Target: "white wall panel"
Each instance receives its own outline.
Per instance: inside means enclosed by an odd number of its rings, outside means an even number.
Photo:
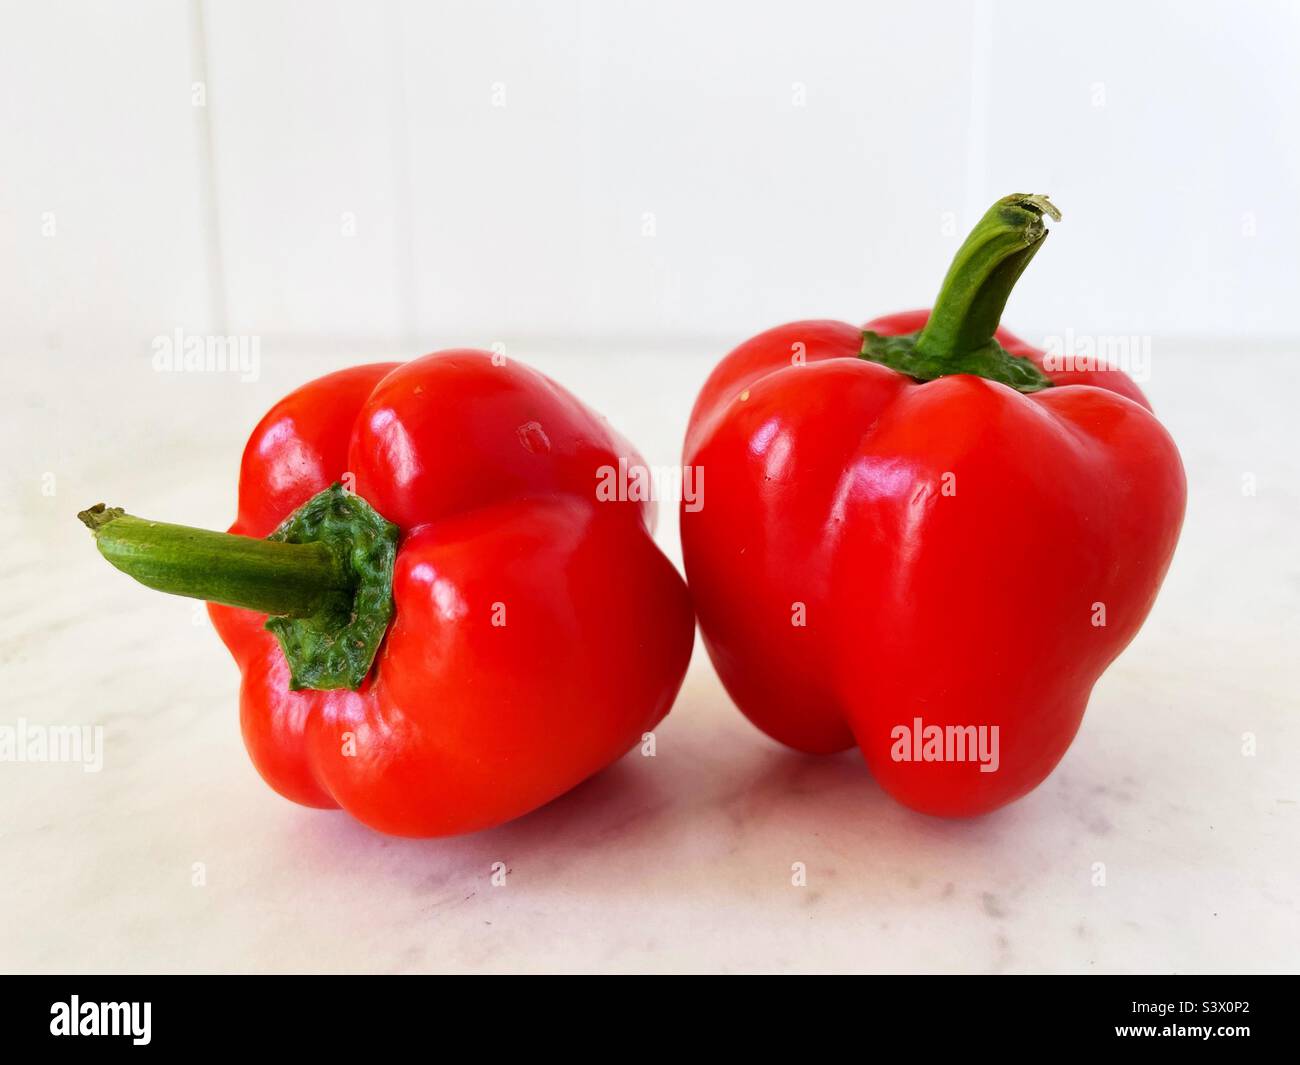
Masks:
[[[1066,213],[1058,232],[1017,289],[1014,319],[1040,330],[1158,334],[1295,335],[1293,306],[1300,276],[1295,251],[1300,235],[1300,91],[1295,64],[1300,38],[1300,5],[1288,2],[1212,3],[1201,0],[1147,4],[1105,0],[1082,5],[1044,5],[1021,0],[992,3],[989,62],[988,148],[982,173],[972,174],[971,182],[997,190],[1025,184],[1051,192]]]
[[[403,329],[406,234],[400,203],[404,167],[399,156],[404,117],[393,11],[388,5],[349,0],[328,3],[230,1],[204,4],[209,53],[217,196],[230,325],[236,333],[390,336]]]
[[[563,0],[551,3],[401,4],[397,10],[407,98],[414,280],[422,344],[439,347],[455,336],[483,347],[526,332],[570,332],[587,326],[582,298],[596,261],[589,243],[594,214],[602,203],[591,161],[601,146],[590,139],[582,67],[592,59],[583,51],[579,5]]]
[[[736,337],[788,316],[836,315],[861,318],[930,296],[955,241],[941,231],[945,213],[961,207],[969,85],[968,4],[947,4],[951,18],[899,5],[672,3],[405,5],[402,14],[408,68],[420,324],[427,332],[466,325],[484,335],[529,331],[618,335],[713,333]]]
[[[0,17],[0,278],[10,302],[0,347],[27,351],[123,336],[133,352],[170,328],[391,343],[395,350],[543,337],[738,338],[781,319],[822,314],[856,319],[930,301],[953,248],[984,205],[1009,190],[1050,191],[1067,217],[1014,296],[1008,320],[1028,332],[1291,336],[1300,238],[1299,5],[1282,1],[1045,5],[1019,0],[949,0],[929,4],[550,0],[545,3],[273,0],[6,3]],[[191,106],[191,81],[207,79],[207,110]]]
[[[90,346],[99,360],[149,360],[151,338],[178,328],[209,329],[209,277],[201,191],[199,116],[191,103],[192,53],[188,5],[158,0],[140,0],[108,5],[85,0],[30,4],[7,0],[0,8],[0,291],[4,292],[0,350],[4,357],[51,357]]]

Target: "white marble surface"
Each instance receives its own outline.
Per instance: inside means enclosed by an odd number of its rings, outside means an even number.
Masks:
[[[818,760],[785,751],[758,733],[729,704],[700,648],[652,760],[635,754],[542,811],[495,831],[448,841],[387,840],[336,814],[298,808],[268,790],[246,759],[237,729],[237,671],[194,603],[146,592],[104,566],[73,514],[100,498],[148,516],[220,528],[231,516],[240,447],[260,412],[296,382],[344,364],[416,349],[334,344],[312,348],[263,339],[261,381],[152,373],[146,347],[110,358],[85,346],[36,356],[4,351],[5,408],[0,720],[104,726],[104,769],[0,762],[0,968],[6,971],[813,970],[960,971],[1276,971],[1300,968],[1300,733],[1296,655],[1300,587],[1296,352],[1156,339],[1150,395],[1181,446],[1191,481],[1187,526],[1163,594],[1144,631],[1098,686],[1079,738],[1056,773],[1030,797],[984,820],[951,823],[912,814],[881,795],[853,754]],[[558,377],[609,416],[657,463],[674,461],[692,394],[725,344],[696,343],[668,353],[630,346],[512,345],[511,352]],[[659,538],[677,559],[675,518],[665,514]],[[791,885],[793,862],[807,864],[807,887]],[[490,884],[493,862],[509,867],[504,887]],[[1242,494],[1245,474],[1257,478],[1257,495]],[[1106,886],[1094,886],[1095,863],[1105,863]]]

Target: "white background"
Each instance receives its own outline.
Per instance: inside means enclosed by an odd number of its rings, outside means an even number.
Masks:
[[[104,770],[0,762],[0,969],[24,971],[536,970],[1293,971],[1300,965],[1300,553],[1300,451],[1294,407],[1300,388],[1300,5],[1293,3],[344,3],[0,2],[0,545],[0,721],[103,727]],[[1081,732],[1057,771],[1029,797],[978,821],[941,821],[908,812],[875,788],[856,753],[812,760],[774,745],[733,709],[700,646],[652,760],[633,755],[543,810],[499,829],[454,840],[386,840],[339,815],[295,807],[264,787],[241,749],[237,673],[196,603],[149,593],[103,565],[73,514],[98,499],[156,518],[221,529],[232,519],[239,451],[260,414],[302,381],[345,365],[463,345],[503,344],[598,408],[657,465],[677,462],[690,403],[711,367],[737,341],[780,321],[825,315],[855,321],[930,302],[957,243],[989,202],[1011,191],[1049,192],[1066,215],[1012,296],[1005,322],[1026,337],[1135,335],[1152,350],[1147,391],[1188,466],[1188,520],[1165,587],[1144,630],[1096,686]],[[258,337],[259,377],[153,371],[152,341],[175,332]],[[679,561],[674,507],[666,507],[657,540]],[[507,887],[490,884],[494,862],[510,867]]]
[[[801,317],[865,318],[931,300],[954,246],[990,201],[1010,191],[1049,192],[1066,212],[1064,226],[1019,289],[1010,313],[1021,331],[1268,338],[1294,336],[1300,217],[1300,90],[1295,67],[1300,9],[1294,2],[1045,4],[1020,0],[918,3],[742,2],[521,3],[229,2],[6,3],[0,42],[3,167],[0,173],[0,291],[5,291],[4,354],[34,356],[94,336],[118,358],[147,355],[150,338],[173,331],[378,339],[408,350],[578,336],[619,341],[705,335],[732,344],[762,326]]]

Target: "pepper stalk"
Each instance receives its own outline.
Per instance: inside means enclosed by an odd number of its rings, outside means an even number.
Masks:
[[[1042,220],[1045,214],[1059,222],[1061,213],[1045,194],[1015,194],[1001,198],[987,211],[958,250],[944,280],[927,324],[918,332],[902,336],[885,336],[864,330],[861,358],[882,363],[923,382],[954,374],[971,374],[998,381],[1028,394],[1052,386],[1052,381],[1030,360],[1011,354],[994,338],[1003,310],[1016,282],[1044,242],[1049,231]]]
[[[164,592],[269,614],[266,627],[276,635],[291,669],[290,689],[358,689],[369,671],[392,615],[392,578],[399,532],[366,502],[335,484],[298,507],[266,540],[141,519],[100,502],[77,515],[93,533],[98,550],[110,564],[146,586]]]

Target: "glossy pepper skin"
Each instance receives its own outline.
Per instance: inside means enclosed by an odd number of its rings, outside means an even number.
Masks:
[[[684,582],[652,542],[653,503],[597,501],[598,468],[640,458],[600,417],[543,375],[513,361],[497,365],[488,352],[456,349],[408,362],[354,367],[310,382],[275,405],[254,430],[243,455],[235,535],[266,538],[299,506],[340,480],[401,532],[392,573],[392,618],[374,661],[358,689],[292,690],[287,657],[262,612],[211,603],[211,620],[241,669],[240,721],[247,750],[260,774],[280,794],[307,807],[341,807],[375,830],[401,836],[444,836],[484,829],[520,816],[553,799],[622,756],[667,714],[685,674],[694,638],[693,614]]]
[[[1001,348],[1043,370],[1051,385],[1029,392],[961,371],[922,381],[861,355],[864,346],[923,331],[931,312],[917,311],[877,319],[864,327],[833,321],[802,321],[767,331],[737,347],[713,371],[693,408],[684,460],[705,470],[709,490],[702,509],[681,512],[684,560],[705,644],[729,694],[749,719],[771,737],[802,752],[830,753],[858,745],[879,785],[908,807],[936,815],[973,815],[996,809],[1035,788],[1059,762],[1075,735],[1095,681],[1135,635],[1153,604],[1176,544],[1185,508],[1185,477],[1175,445],[1132,380],[1117,370],[1045,368],[1043,354],[999,328]],[[998,767],[982,773],[979,759],[904,760],[914,734],[929,727],[998,726]],[[982,310],[991,331],[1006,293],[988,293]],[[1040,225],[1015,275],[1042,242]]]

